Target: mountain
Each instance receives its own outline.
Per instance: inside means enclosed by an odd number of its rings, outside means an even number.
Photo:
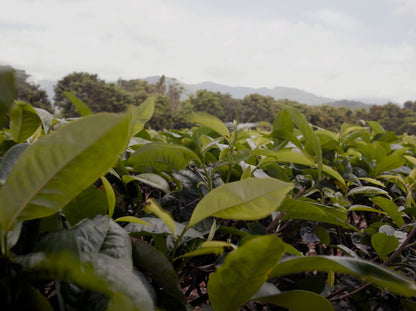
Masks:
[[[344,106],[354,110],[355,109],[359,108],[363,108],[367,110],[369,110],[371,106],[371,104],[368,104],[364,102],[355,100],[348,100],[342,99],[344,100],[337,100],[332,102],[326,103],[331,106],[338,107]]]
[[[346,106],[352,109],[359,108],[369,109],[370,105],[377,104],[379,105],[388,103],[390,100],[382,98],[366,98],[350,100],[338,100],[320,96],[314,94],[300,89],[287,87],[261,88],[239,87],[231,86],[210,82],[204,82],[196,84],[187,84],[174,78],[166,77],[165,82],[168,88],[172,84],[176,84],[183,88],[181,100],[187,99],[189,95],[195,94],[197,90],[205,89],[212,92],[220,92],[224,94],[229,93],[232,97],[241,99],[250,94],[257,93],[264,96],[271,96],[277,100],[282,99],[286,99],[309,105],[316,105],[327,104],[337,107],[342,106]],[[46,80],[41,80],[37,82],[47,93],[50,100],[53,101],[54,93],[53,89],[57,82],[58,81]],[[153,84],[158,82],[161,76],[151,76],[141,79]]]
[[[250,94],[257,93],[264,96],[270,96],[276,99],[287,99],[310,105],[318,105],[335,101],[336,100],[320,96],[295,88],[282,87],[268,88],[235,87],[211,82],[204,82],[196,84],[186,84],[173,78],[166,77],[166,82],[167,86],[175,82],[184,88],[182,95],[182,99],[186,99],[191,94],[195,94],[197,90],[204,89],[213,92],[229,93],[232,97],[241,99]],[[159,81],[160,76],[153,76],[142,79],[151,83],[155,83]]]

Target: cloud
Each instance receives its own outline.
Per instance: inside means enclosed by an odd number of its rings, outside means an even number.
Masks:
[[[416,1],[414,0],[393,0],[394,3],[396,3],[396,7],[393,11],[393,14],[402,15],[416,15]]]
[[[305,15],[311,18],[315,21],[323,25],[323,26],[342,30],[353,31],[357,31],[363,28],[360,22],[354,18],[341,11],[333,9],[329,9],[325,9],[313,10],[305,12]]]
[[[189,6],[186,0],[178,1],[158,0],[148,1],[120,0],[116,3],[109,0],[60,1],[50,0],[28,1],[10,1],[7,11],[0,11],[0,24],[26,25],[24,27],[0,28],[0,62],[24,69],[36,79],[58,79],[73,71],[88,71],[108,80],[143,77],[160,74],[177,77],[188,83],[195,83],[209,80],[220,83],[258,87],[290,86],[300,88],[328,97],[341,98],[380,96],[402,101],[416,98],[416,91],[411,82],[416,80],[416,47],[408,44],[395,45],[371,43],[371,40],[354,40],[363,26],[343,13],[332,10],[314,11],[312,19],[295,22],[284,17],[262,18],[254,15],[250,18],[209,13],[200,5]],[[328,27],[329,23],[338,26]],[[349,33],[348,39],[343,33]]]

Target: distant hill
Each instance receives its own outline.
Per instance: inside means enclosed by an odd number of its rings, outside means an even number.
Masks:
[[[270,96],[276,99],[287,99],[310,105],[318,105],[335,101],[334,99],[319,96],[299,89],[286,87],[264,88],[236,87],[210,82],[204,82],[196,84],[187,84],[172,78],[166,78],[167,85],[176,82],[184,88],[182,96],[184,100],[186,98],[191,94],[195,94],[196,91],[202,89],[213,92],[229,93],[232,97],[241,99],[250,94],[257,93],[264,96]],[[160,76],[152,76],[142,79],[154,84],[159,80]]]
[[[343,99],[345,100],[339,100],[327,103],[328,105],[336,107],[340,107],[344,106],[352,109],[363,108],[367,110],[369,110],[371,106],[371,105],[360,101],[352,100],[347,100]]]
[[[241,99],[250,94],[257,93],[264,96],[271,96],[277,100],[282,99],[286,99],[309,105],[316,105],[327,104],[337,107],[342,106],[346,106],[352,109],[359,108],[369,109],[370,106],[375,104],[380,105],[390,102],[390,100],[382,98],[368,98],[349,100],[338,100],[320,96],[306,91],[295,88],[284,87],[264,88],[236,87],[210,82],[204,82],[196,84],[187,84],[174,78],[166,77],[166,85],[168,86],[175,83],[184,88],[181,97],[182,100],[187,99],[190,94],[195,94],[197,90],[204,89],[213,92],[220,92],[224,94],[229,93],[232,97]],[[41,80],[37,82],[47,93],[50,100],[52,101],[54,96],[54,91],[53,89],[57,82],[58,81],[46,80]],[[158,82],[161,76],[151,76],[141,79],[153,84]]]

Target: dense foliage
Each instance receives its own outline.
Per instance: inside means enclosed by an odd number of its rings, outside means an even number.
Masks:
[[[275,118],[270,132],[256,129],[256,124],[233,124],[228,128],[218,117],[205,113],[190,113],[188,122],[198,125],[187,130],[155,131],[143,129],[153,115],[157,98],[151,97],[121,114],[93,113],[86,104],[70,93],[66,95],[82,118],[73,120],[57,119],[47,112],[20,101],[14,101],[13,74],[1,73],[0,78],[0,111],[8,115],[10,122],[0,133],[0,229],[1,247],[0,270],[0,302],[2,309],[25,310],[189,310],[197,306],[205,310],[353,310],[414,310],[416,287],[414,282],[416,265],[415,238],[416,137],[386,131],[378,122],[368,122],[366,126],[344,124],[338,133],[311,127],[304,115],[291,106],[282,107]]]

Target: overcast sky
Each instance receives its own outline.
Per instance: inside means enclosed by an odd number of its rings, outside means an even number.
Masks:
[[[114,80],[120,77],[128,79],[164,74],[188,83],[210,81],[234,86],[265,87],[283,86],[299,88],[323,96],[335,98],[383,97],[399,102],[416,99],[416,0],[211,0],[27,0],[0,0],[0,64],[7,64],[31,74],[34,80],[45,79],[58,79],[73,71],[87,71],[107,80]]]

